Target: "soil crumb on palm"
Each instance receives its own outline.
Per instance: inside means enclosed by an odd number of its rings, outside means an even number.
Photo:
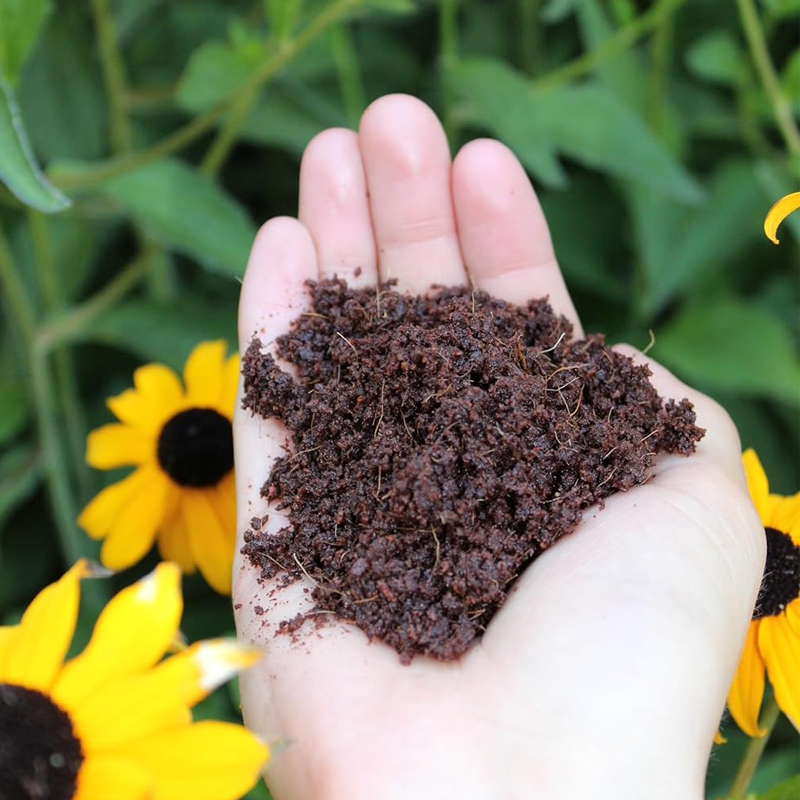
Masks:
[[[283,420],[293,437],[292,448],[274,463],[261,494],[289,514],[290,525],[271,537],[254,525],[246,533],[243,551],[266,579],[277,578],[285,584],[310,576],[317,610],[332,612],[394,648],[406,664],[417,653],[447,661],[463,654],[504,602],[518,575],[545,549],[577,526],[587,508],[646,481],[658,452],[690,454],[704,432],[695,425],[695,414],[689,401],[662,400],[649,381],[649,369],[606,347],[602,334],[575,340],[571,324],[542,298],[518,307],[466,287],[442,288],[425,297],[408,297],[390,286],[354,290],[338,279],[309,284],[314,304],[276,344],[278,356],[296,367],[297,380],[280,368],[255,337],[243,358],[244,406],[258,416]],[[295,630],[303,618],[285,622],[285,631]]]

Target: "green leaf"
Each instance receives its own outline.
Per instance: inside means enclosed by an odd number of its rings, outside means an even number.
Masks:
[[[781,73],[780,81],[782,90],[784,95],[793,106],[794,113],[800,116],[800,47],[794,51],[794,52],[787,60]]]
[[[800,775],[797,775],[781,783],[760,796],[759,800],[796,800],[800,795]]]
[[[752,164],[748,162],[730,162],[718,168],[709,181],[707,202],[701,207],[689,210],[673,205],[663,197],[644,190],[631,193],[635,229],[644,269],[644,284],[641,304],[644,315],[653,316],[673,298],[697,285],[702,280],[724,268],[748,243],[759,240],[764,211],[763,202],[756,190],[756,180]]]
[[[717,389],[742,395],[766,397],[798,406],[800,402],[800,365],[794,344],[785,327],[764,309],[731,296],[711,296],[704,298],[697,298],[685,306],[676,318],[657,332],[653,355],[688,381],[712,391]]]
[[[55,212],[70,206],[69,200],[49,183],[42,173],[33,154],[15,97],[8,82],[0,70],[0,178],[18,199],[30,206],[44,212]]]
[[[239,278],[243,273],[256,229],[240,204],[212,180],[198,173],[183,161],[168,159],[151,164],[133,172],[110,179],[98,187],[98,191],[118,201],[145,229],[151,237],[165,246],[192,257],[208,269]]]
[[[468,118],[489,129],[509,146],[533,175],[547,185],[555,187],[566,186],[566,176],[556,157],[556,145],[539,116],[537,104],[528,79],[500,61],[491,59],[463,59],[447,72],[445,77],[452,90],[460,99]]]
[[[648,87],[647,74],[641,59],[632,47],[621,49],[610,56],[603,58],[594,70],[596,77],[630,108],[643,115],[647,111],[648,97]],[[617,32],[607,17],[608,5],[597,0],[578,0],[577,5],[579,23],[585,50],[589,52],[598,49]]]
[[[27,394],[20,385],[8,382],[4,377],[0,387],[0,443],[9,440],[22,430],[30,415],[30,406],[27,398]]]
[[[45,28],[40,43],[31,56],[22,75],[17,92],[17,96],[33,149],[44,163],[57,159],[98,159],[107,155],[108,129],[106,100],[102,77],[98,64],[92,26],[87,24],[85,4],[59,3]]]
[[[10,85],[15,87],[21,71],[27,57],[38,38],[44,22],[52,9],[51,0],[0,0],[0,69],[5,75]]]
[[[762,0],[763,4],[774,18],[795,17],[800,13],[800,0]]]
[[[415,13],[418,9],[417,3],[412,0],[367,0],[364,4],[366,9],[381,11],[393,14],[406,14]]]
[[[21,445],[0,455],[0,531],[4,526],[6,521],[12,512],[33,493],[41,477],[42,465],[39,453],[32,445]]]
[[[547,0],[546,4],[542,8],[540,14],[540,19],[546,23],[556,23],[561,22],[574,12],[578,0]]]
[[[181,370],[188,355],[199,342],[218,338],[226,339],[232,352],[236,347],[236,321],[234,308],[213,306],[188,296],[173,304],[159,304],[143,300],[124,303],[96,320],[84,334],[87,339],[126,350],[146,361],[160,362],[176,370]]]
[[[703,200],[703,190],[694,178],[675,160],[635,113],[602,85],[588,83],[575,87],[567,87],[534,96],[528,108],[528,113],[535,114],[560,152],[588,166],[618,177],[632,179],[680,202],[691,206]]]
[[[176,91],[176,100],[179,106],[189,111],[198,112],[205,110],[237,89],[250,74],[254,66],[254,62],[245,48],[235,49],[225,42],[209,41],[193,53],[182,76]]]
[[[347,120],[343,112],[328,101],[305,81],[297,80],[293,74],[284,72],[261,91],[240,130],[241,138],[260,144],[276,146],[299,155],[313,136],[327,127],[347,125]],[[246,53],[247,48],[234,49],[230,45],[218,42],[208,42],[194,53],[181,79],[177,93],[177,101],[182,108],[193,113],[201,113],[234,91],[250,74],[255,63],[263,57],[263,51],[258,57]],[[317,77],[320,70],[320,57],[326,64],[330,60],[327,50],[323,54],[316,48],[312,54],[311,78]],[[295,66],[307,72],[308,61]]]
[[[493,132],[507,144],[534,175],[547,185],[559,187],[565,185],[565,175],[555,156],[559,152],[589,166],[618,177],[634,179],[681,202],[691,204],[699,202],[704,194],[693,177],[678,164],[638,117],[606,88],[596,83],[539,91],[522,75],[501,62],[490,59],[463,60],[448,73],[447,80],[463,104],[465,115]]]
[[[626,274],[619,269],[625,262],[626,256],[620,231],[625,223],[624,208],[621,203],[609,202],[607,185],[598,176],[578,175],[565,191],[541,191],[539,198],[548,223],[560,266],[570,291],[580,290],[606,302],[623,305],[629,303],[630,291]],[[580,235],[575,235],[576,228],[580,230]]]
[[[687,66],[694,75],[705,80],[723,85],[736,87],[740,85],[747,75],[747,61],[737,41],[729,34],[723,31],[715,31],[696,41],[687,50],[685,56]]]
[[[346,116],[342,110],[333,106],[319,93],[300,83],[286,79],[275,83],[264,90],[245,121],[240,132],[243,139],[260,144],[275,146],[299,156],[313,137],[327,127],[347,126]]]

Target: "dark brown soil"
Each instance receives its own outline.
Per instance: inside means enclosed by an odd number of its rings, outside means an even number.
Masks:
[[[541,299],[519,308],[464,287],[442,289],[429,298],[403,296],[389,288],[352,290],[339,280],[311,284],[313,306],[276,345],[279,356],[297,367],[299,384],[262,351],[262,343],[254,338],[244,358],[245,408],[260,416],[281,418],[293,435],[293,449],[275,463],[261,493],[287,511],[292,524],[273,536],[265,536],[256,525],[246,532],[243,551],[267,579],[278,575],[286,584],[308,575],[317,584],[312,594],[319,610],[331,611],[396,649],[406,664],[417,653],[444,660],[459,657],[485,628],[526,566],[544,549],[575,528],[587,508],[614,493],[645,482],[658,452],[690,454],[702,435],[688,400],[663,402],[649,382],[649,369],[607,348],[601,334],[574,341],[570,323]],[[303,619],[287,620],[284,629],[295,630]]]

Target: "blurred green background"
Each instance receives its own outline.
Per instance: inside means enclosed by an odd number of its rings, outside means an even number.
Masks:
[[[402,91],[421,97],[441,115],[454,151],[473,136],[492,135],[512,147],[527,168],[544,206],[563,271],[587,330],[644,348],[654,335],[652,356],[725,405],[740,429],[743,445],[757,448],[776,492],[793,493],[800,487],[799,212],[785,222],[776,248],[760,229],[767,210],[781,195],[800,189],[800,0],[546,0],[0,0],[0,509],[0,622],[13,621],[36,592],[78,556],[97,552],[75,525],[76,514],[101,486],[120,476],[95,474],[83,464],[86,432],[112,419],[104,399],[130,386],[134,367],[155,360],[179,369],[194,343],[221,336],[235,346],[236,302],[249,247],[258,224],[276,214],[296,214],[299,157],[311,137],[328,126],[355,126],[366,105],[381,94]],[[232,631],[230,602],[189,578],[184,629],[191,640]],[[773,735],[751,790],[761,794],[800,771],[797,734],[784,720]],[[709,771],[708,798],[723,798],[746,740],[727,724],[730,744],[715,750]],[[78,645],[85,640],[93,614],[106,595],[152,566],[154,560],[87,592]],[[207,700],[199,713],[235,718],[236,699],[224,689]],[[762,795],[770,800],[800,796],[795,785]]]

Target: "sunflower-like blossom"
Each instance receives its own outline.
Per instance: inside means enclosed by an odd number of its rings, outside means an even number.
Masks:
[[[86,561],[80,561],[63,577],[37,594],[17,626],[0,627],[0,796],[11,798],[47,798],[51,800],[235,800],[255,785],[269,749],[241,725],[216,721],[192,722],[191,707],[258,657],[253,649],[228,640],[204,640],[162,661],[165,653],[177,636],[182,607],[179,567],[162,562],[153,573],[117,594],[101,612],[89,643],[81,654],[65,662],[76,625],[81,579],[90,571]]]
[[[80,514],[78,523],[93,539],[104,539],[100,557],[103,564],[116,572],[132,565],[146,555],[156,540],[163,559],[177,563],[185,574],[198,568],[212,588],[223,594],[230,592],[235,533],[235,494],[233,468],[232,420],[239,373],[238,355],[226,356],[226,345],[221,340],[199,344],[188,357],[183,372],[184,386],[174,372],[162,364],[148,364],[134,371],[134,387],[106,401],[118,421],[90,432],[87,442],[87,463],[100,470],[129,466],[137,467],[131,474],[101,491]]]
[[[772,686],[777,704],[796,728],[800,729],[800,493],[787,497],[770,493],[768,480],[758,457],[752,449],[742,454],[750,495],[764,525],[767,547],[766,567],[753,618],[749,626],[740,662],[728,698],[728,710],[740,729],[752,737],[762,736],[766,732],[759,727],[758,720],[765,688],[765,674]]]

